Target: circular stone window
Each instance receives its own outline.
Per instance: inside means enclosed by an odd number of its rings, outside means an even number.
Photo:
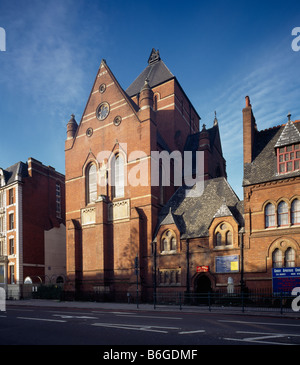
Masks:
[[[119,126],[120,125],[122,120],[121,116],[117,116],[115,117],[113,122],[115,126]]]
[[[86,131],[86,135],[87,137],[91,137],[93,133],[93,129],[92,128],[88,128]]]
[[[100,85],[99,90],[100,93],[104,93],[106,89],[106,85],[104,83]]]
[[[96,114],[97,119],[102,121],[103,120],[108,116],[110,111],[110,107],[108,103],[107,102],[103,102],[97,107]]]

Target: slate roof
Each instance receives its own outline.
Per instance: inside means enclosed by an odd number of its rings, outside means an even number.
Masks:
[[[174,78],[174,76],[167,67],[163,61],[160,58],[158,61],[148,64],[148,65],[135,80],[126,90],[126,93],[131,97],[139,93],[141,89],[144,85],[146,79],[148,79],[149,84],[151,88],[152,88],[162,83]]]
[[[221,206],[216,213],[215,213],[213,218],[222,217],[233,216],[229,208],[225,202],[221,205]]]
[[[19,162],[5,169],[2,169],[5,181],[5,185],[8,185],[16,181],[21,181],[23,178],[28,176],[28,165],[22,162]]]
[[[125,91],[126,95],[129,96],[129,99],[138,94],[139,94],[147,79],[150,88],[152,88],[168,81],[174,79],[184,95],[186,96],[187,100],[189,100],[177,79],[176,78],[161,59],[160,56],[159,51],[153,48],[149,57],[148,61],[148,65]],[[197,112],[194,108],[192,104],[190,104],[199,119],[201,119]]]
[[[253,149],[253,162],[244,164],[244,171],[243,186],[271,181],[296,176],[300,176],[300,171],[296,171],[283,174],[279,174],[277,170],[276,147],[287,145],[297,142],[299,142],[296,131],[300,132],[300,121],[293,122],[288,122],[286,125],[274,127],[266,130],[259,131],[255,133]],[[290,131],[290,134],[286,133]]]
[[[216,213],[218,213],[223,204],[225,203],[231,215],[234,217],[241,227],[244,226],[243,213],[243,204],[234,192],[227,181],[223,176],[219,178],[212,179],[204,181],[204,190],[202,196],[192,197],[187,197],[186,192],[191,190],[184,186],[180,187],[174,194],[168,202],[162,209],[158,218],[158,223],[154,235],[154,241],[161,225],[172,223],[173,219],[181,234],[181,238],[186,238],[207,237],[209,234],[209,228]],[[191,189],[196,189],[195,186]]]

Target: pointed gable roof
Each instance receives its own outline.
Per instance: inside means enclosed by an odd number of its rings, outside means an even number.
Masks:
[[[289,119],[287,123],[281,133],[274,147],[276,148],[293,144],[298,143],[300,142],[300,135],[299,131],[295,126],[293,122]]]
[[[157,51],[153,48],[149,57],[148,61],[148,65],[140,74],[130,86],[126,89],[126,93],[131,97],[139,93],[141,89],[144,85],[146,79],[147,79],[151,88],[152,88],[171,79],[175,78],[173,74],[170,71],[165,64],[161,59],[158,50]]]
[[[160,224],[160,226],[172,224],[175,224],[179,230],[179,225],[176,217],[175,216],[172,212],[172,208],[170,207],[169,206],[169,211],[168,213],[163,219]]]
[[[224,202],[217,211],[214,215],[213,218],[222,217],[232,216],[232,214],[228,206],[227,206],[225,202]]]
[[[74,144],[79,133],[80,129],[82,126],[83,120],[86,116],[88,107],[91,102],[92,97],[95,92],[95,86],[98,79],[102,75],[106,73],[108,74],[114,85],[122,97],[126,101],[128,106],[131,108],[132,112],[135,116],[137,121],[141,122],[140,121],[137,111],[136,105],[123,89],[107,64],[106,60],[102,59],[97,73],[91,90],[87,101],[85,107],[84,111],[72,142]]]

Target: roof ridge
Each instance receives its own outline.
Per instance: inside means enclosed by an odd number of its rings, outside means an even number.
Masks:
[[[262,132],[272,130],[278,128],[284,127],[286,126],[288,122],[286,123],[280,124],[276,126],[271,127],[260,130],[257,132]],[[291,121],[293,124],[298,123],[300,123],[300,118],[299,120]]]

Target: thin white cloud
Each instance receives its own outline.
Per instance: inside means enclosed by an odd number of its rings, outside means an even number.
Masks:
[[[232,79],[228,80],[226,84],[216,86],[217,89],[210,90],[209,96],[209,100],[201,100],[206,110],[202,114],[202,122],[208,124],[212,122],[212,117],[213,110],[217,109],[217,115],[220,129],[223,153],[227,161],[227,170],[229,179],[235,191],[242,197],[243,158],[243,145],[242,110],[245,106],[245,96],[249,95],[253,110],[259,130],[286,123],[287,120],[286,115],[291,111],[295,119],[300,119],[299,87],[300,71],[299,67],[300,55],[292,51],[284,42],[290,42],[286,39],[278,44],[280,45],[274,50],[269,52],[269,57],[265,57],[257,55],[251,66],[251,59],[247,69],[236,73]],[[286,52],[282,51],[283,45],[285,46]]]
[[[47,111],[48,116],[60,120],[66,116],[73,112],[81,113],[83,108],[82,100],[87,98],[86,92],[84,88],[86,80],[86,67],[88,63],[88,55],[81,52],[83,42],[87,53],[89,49],[87,44],[88,32],[80,29],[74,20],[72,20],[72,15],[78,10],[80,4],[72,1],[56,2],[54,7],[52,1],[48,2],[34,2],[34,6],[30,7],[23,6],[23,12],[22,17],[15,17],[10,23],[9,34],[11,35],[9,49],[6,56],[11,60],[3,65],[0,80],[7,90],[18,90],[19,95],[29,98],[36,111],[41,113]]]

